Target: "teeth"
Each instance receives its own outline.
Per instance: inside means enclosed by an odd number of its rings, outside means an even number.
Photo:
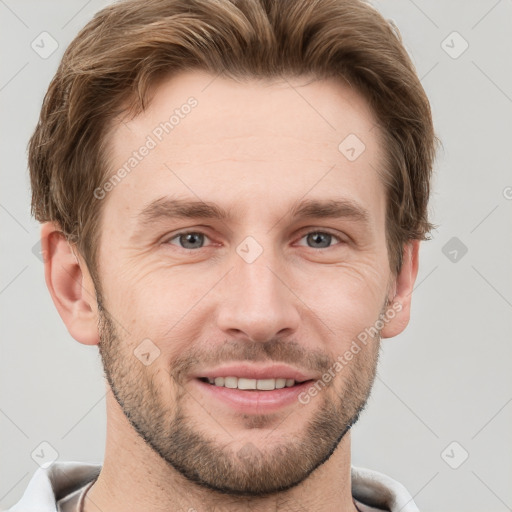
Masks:
[[[281,389],[285,387],[292,387],[296,383],[294,379],[286,379],[282,378],[272,379],[259,379],[239,378],[230,376],[228,377],[224,377],[208,378],[208,382],[216,386],[229,388],[233,389],[237,388],[241,390],[268,390]]]
[[[248,390],[252,389],[256,389],[256,379],[239,378],[238,381],[238,389]]]
[[[238,380],[236,377],[225,377],[224,380],[224,387],[235,389],[233,388],[237,388]]]
[[[279,378],[275,380],[275,385],[276,389],[280,389],[285,387],[287,379]]]
[[[259,390],[272,390],[276,388],[276,380],[274,379],[260,379],[256,381],[256,388]]]

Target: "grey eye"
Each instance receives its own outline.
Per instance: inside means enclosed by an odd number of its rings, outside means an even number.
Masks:
[[[180,248],[181,247],[184,249],[199,249],[203,246],[205,238],[208,238],[203,233],[197,232],[188,232],[182,233],[176,235],[167,242],[172,244],[172,241],[178,239]]]
[[[318,232],[313,232],[306,235],[308,243],[311,243],[313,248],[324,248],[329,247],[333,237],[334,236],[328,233]]]

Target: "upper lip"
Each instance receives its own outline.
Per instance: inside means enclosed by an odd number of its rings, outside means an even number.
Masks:
[[[308,372],[301,371],[297,369],[284,364],[276,364],[263,366],[259,366],[252,364],[231,364],[205,370],[195,375],[196,378],[204,378],[227,377],[231,376],[252,379],[275,379],[279,378],[292,379],[296,381],[301,382],[314,379],[315,376]]]

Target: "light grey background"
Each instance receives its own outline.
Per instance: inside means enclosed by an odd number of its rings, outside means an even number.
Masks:
[[[373,3],[398,26],[431,102],[436,130],[444,145],[437,158],[431,206],[432,221],[440,226],[432,240],[423,244],[410,325],[402,335],[384,341],[380,371],[367,409],[353,432],[353,463],[383,472],[404,483],[422,511],[472,512],[512,510],[512,346],[510,334],[512,330],[512,123],[512,4],[510,0],[455,1],[399,0]],[[29,215],[30,194],[25,147],[36,122],[43,97],[64,50],[81,27],[108,2],[76,0],[63,2],[0,0],[2,64],[0,72],[1,156],[0,220],[1,224],[0,309],[1,320],[0,389],[0,507],[6,508],[18,501],[37,466],[30,454],[45,440],[56,449],[61,460],[102,462],[105,439],[105,389],[97,347],[85,347],[71,338],[52,303],[44,281],[43,264],[32,251],[39,238],[39,226]],[[44,30],[50,33],[60,46],[50,57],[42,58],[30,46]],[[466,40],[469,46],[459,57]],[[468,248],[463,256],[461,244]]]

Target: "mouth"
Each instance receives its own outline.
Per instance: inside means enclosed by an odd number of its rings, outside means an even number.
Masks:
[[[243,390],[256,391],[271,391],[277,389],[290,388],[310,381],[309,380],[301,381],[283,377],[262,379],[238,377],[234,376],[227,376],[225,377],[203,377],[198,379],[203,382],[218,387]]]
[[[299,395],[315,382],[315,375],[300,371],[285,365],[276,365],[264,367],[259,367],[252,364],[238,364],[205,371],[193,378],[191,383],[205,398],[206,403],[214,405],[218,413],[223,410],[229,413],[258,414],[267,414],[280,411],[287,407],[300,406]]]

